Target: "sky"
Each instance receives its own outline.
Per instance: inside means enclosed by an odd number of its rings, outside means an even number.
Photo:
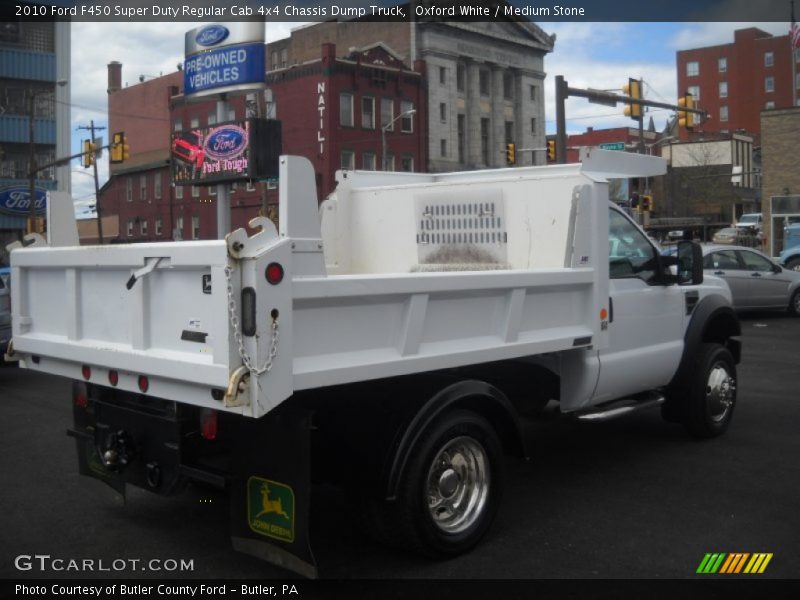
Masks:
[[[675,51],[732,42],[734,29],[756,26],[775,35],[786,35],[789,23],[612,23],[550,22],[541,24],[545,32],[557,35],[554,52],[546,56],[545,115],[547,133],[555,131],[554,75],[563,75],[571,87],[603,89],[621,93],[621,87],[631,77],[644,80],[645,98],[674,103],[678,97]],[[72,27],[71,112],[72,152],[80,152],[80,142],[87,132],[75,129],[94,120],[96,126],[107,126],[107,62],[121,61],[123,85],[137,83],[141,74],[148,78],[173,72],[184,59],[184,32],[197,26],[197,22],[141,23],[115,23],[73,22]],[[624,117],[621,104],[615,108],[589,103],[583,98],[570,98],[566,104],[567,127],[570,133],[583,132],[589,127],[597,129],[633,125],[634,121]],[[80,217],[92,214],[87,207],[94,204],[94,186],[90,169],[83,169],[76,160],[72,162],[72,191]],[[269,23],[266,27],[267,42],[286,37],[302,23]],[[662,130],[670,114],[668,110],[654,109],[645,116],[652,116],[658,130]],[[102,158],[98,163],[101,187],[108,177],[108,161]],[[108,129],[101,133],[108,140]]]

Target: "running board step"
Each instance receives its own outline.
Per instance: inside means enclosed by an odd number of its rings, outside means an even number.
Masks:
[[[665,402],[665,395],[658,393],[650,393],[639,397],[617,400],[605,406],[601,406],[595,407],[588,412],[577,414],[577,419],[585,421],[603,421],[615,418],[643,409],[650,408],[661,405]]]

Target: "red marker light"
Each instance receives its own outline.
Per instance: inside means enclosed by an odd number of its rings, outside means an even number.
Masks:
[[[203,438],[207,440],[212,441],[216,439],[218,430],[218,411],[211,409],[203,409],[201,416],[201,433]]]
[[[268,265],[266,269],[265,275],[267,280],[270,284],[275,285],[279,284],[282,280],[284,276],[284,270],[281,264],[273,262]]]
[[[87,365],[83,365],[81,370],[83,378],[88,381],[91,377],[91,367]]]
[[[75,406],[84,409],[88,406],[89,401],[88,394],[88,390],[86,384],[79,382],[74,382],[73,387],[73,399]]]
[[[140,375],[138,378],[138,387],[142,393],[146,393],[149,388],[149,381],[148,377],[144,375]]]
[[[117,371],[115,370],[110,370],[108,374],[108,378],[110,385],[116,387],[118,384],[119,379],[119,375]]]

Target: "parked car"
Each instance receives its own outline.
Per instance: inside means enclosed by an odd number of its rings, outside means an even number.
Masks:
[[[782,265],[788,269],[800,272],[800,223],[794,223],[784,227],[784,233],[783,244],[784,248],[781,252],[779,258]]]
[[[762,213],[749,213],[741,215],[741,216],[735,226],[740,228],[745,227],[750,228],[757,231],[761,230],[763,223],[763,217]]]
[[[11,316],[10,293],[10,269],[3,266],[0,270],[0,365],[3,364],[3,356],[11,337]]]
[[[759,251],[741,246],[708,245],[703,247],[704,269],[706,273],[722,278],[727,282],[732,292],[734,309],[739,310],[764,309],[787,309],[795,315],[800,315],[800,272],[794,271],[781,267]]]
[[[742,246],[753,247],[757,245],[758,239],[756,235],[751,228],[737,227],[729,227],[718,230],[712,237],[713,244],[737,244]]]

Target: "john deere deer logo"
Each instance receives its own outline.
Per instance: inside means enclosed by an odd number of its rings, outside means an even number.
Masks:
[[[259,534],[264,535],[288,542],[294,541],[294,495],[292,489],[287,485],[258,477],[252,476],[248,481],[247,499],[248,505],[248,522],[251,530]]]

